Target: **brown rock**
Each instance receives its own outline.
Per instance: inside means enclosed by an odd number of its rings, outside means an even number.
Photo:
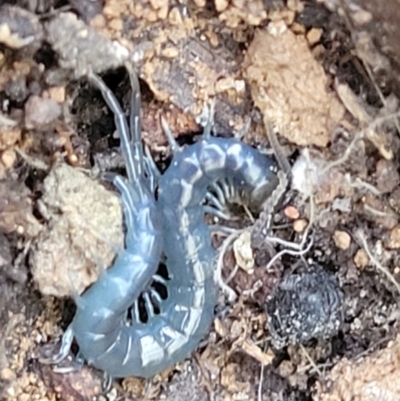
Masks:
[[[115,257],[115,250],[123,246],[122,214],[120,205],[117,195],[108,191],[99,183],[93,180],[78,170],[63,164],[54,167],[44,182],[44,194],[42,200],[42,213],[48,217],[48,228],[42,234],[33,248],[30,260],[34,279],[43,294],[61,297],[75,295],[82,292],[87,286],[96,281],[102,269],[109,267]]]
[[[25,104],[25,123],[27,128],[29,129],[46,125],[50,123],[59,117],[60,117],[62,111],[60,106],[55,100],[34,95],[31,95]]]
[[[272,122],[278,129],[280,133],[293,143],[304,146],[308,145],[327,146],[334,127],[338,125],[344,116],[344,108],[334,94],[327,91],[328,79],[322,67],[314,58],[308,46],[307,40],[301,35],[297,36],[285,27],[276,25],[272,33],[265,30],[257,32],[248,50],[244,63],[244,73],[251,86],[252,96],[256,105],[268,120]]]

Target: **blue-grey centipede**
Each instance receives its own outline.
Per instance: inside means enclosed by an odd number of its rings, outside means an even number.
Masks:
[[[113,266],[104,272],[98,281],[76,300],[77,312],[64,336],[59,354],[50,361],[57,362],[65,357],[74,337],[79,346],[80,353],[89,363],[112,377],[125,377],[129,376],[150,377],[185,358],[193,351],[208,332],[213,320],[217,294],[217,286],[214,280],[214,267],[215,251],[211,244],[210,230],[204,221],[205,210],[203,204],[208,188],[219,181],[228,179],[251,206],[260,207],[278,184],[273,161],[239,140],[210,137],[211,124],[207,124],[202,139],[193,145],[182,148],[173,143],[173,159],[166,171],[158,180],[158,198],[156,202],[146,173],[141,140],[140,111],[140,92],[137,78],[131,71],[132,99],[130,121],[130,130],[118,101],[100,78],[92,74],[89,78],[101,91],[107,104],[113,112],[121,141],[121,149],[126,162],[128,179],[116,176],[113,181],[120,192],[127,229],[125,249],[119,253]],[[137,319],[126,325],[127,309],[133,305],[152,280],[161,280],[167,288],[168,296],[165,300],[153,293],[160,311],[157,315],[150,310],[148,321],[144,323]],[[165,281],[155,274],[163,251],[165,256],[169,279]],[[169,133],[170,142],[173,136]]]

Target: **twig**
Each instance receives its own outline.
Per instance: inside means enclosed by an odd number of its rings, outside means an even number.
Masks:
[[[322,372],[317,365],[313,360],[308,352],[302,344],[300,344],[300,348],[308,361],[309,361],[311,366],[312,366],[314,371],[320,376],[322,376]]]
[[[279,258],[286,254],[294,256],[301,256],[305,254],[310,250],[312,245],[313,245],[313,240],[312,238],[309,244],[305,249],[297,251],[293,251],[291,250],[285,249],[276,254],[270,261],[267,265],[266,268],[267,271]]]

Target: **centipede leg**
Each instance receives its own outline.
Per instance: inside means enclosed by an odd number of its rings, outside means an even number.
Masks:
[[[62,374],[75,372],[79,371],[83,368],[84,364],[84,357],[78,352],[72,363],[72,365],[63,367],[56,367],[54,368],[54,372]]]
[[[62,337],[62,340],[59,352],[55,355],[49,358],[40,358],[40,362],[44,364],[57,364],[59,363],[66,358],[70,350],[74,336],[74,334],[71,325],[65,332]]]
[[[203,208],[205,213],[211,214],[215,216],[224,220],[237,220],[237,218],[232,216],[232,215],[216,208],[206,205],[204,205]]]
[[[211,233],[214,234],[224,234],[229,235],[237,231],[237,229],[221,225],[216,224],[214,225],[210,225],[208,226]]]
[[[156,188],[158,184],[161,174],[158,169],[152,156],[148,147],[146,145],[145,150],[144,167],[145,171],[149,184],[150,192],[155,193]]]
[[[102,386],[102,390],[103,394],[107,394],[111,389],[113,379],[112,379],[111,375],[110,375],[105,372],[103,374]]]
[[[203,132],[203,138],[207,139],[211,137],[211,131],[214,124],[214,116],[215,106],[215,102],[214,99],[211,103],[210,108],[208,109],[206,109],[208,113],[206,124],[205,124]]]
[[[168,124],[164,118],[164,117],[161,116],[161,122],[163,130],[166,136],[172,151],[174,153],[178,152],[180,148],[179,144],[177,142],[173,136],[172,132],[169,127]]]

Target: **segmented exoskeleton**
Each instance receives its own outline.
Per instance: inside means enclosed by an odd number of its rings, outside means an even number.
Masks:
[[[106,102],[114,114],[116,126],[120,137],[122,154],[125,160],[128,179],[118,176],[113,176],[112,182],[120,190],[126,228],[125,249],[120,250],[112,267],[104,271],[96,283],[83,294],[75,299],[77,309],[73,320],[63,337],[62,345],[58,355],[42,362],[59,363],[68,353],[74,337],[78,344],[81,356],[94,366],[115,377],[127,376],[137,372],[137,367],[143,365],[142,354],[147,352],[148,346],[144,337],[133,328],[126,325],[127,310],[137,300],[143,289],[147,287],[157,270],[161,256],[162,246],[161,219],[149,182],[145,175],[145,168],[141,138],[140,111],[140,90],[136,75],[130,72],[132,91],[130,123],[130,129],[117,99],[98,76],[92,74],[88,77],[101,91]]]
[[[211,137],[211,117],[206,127],[202,139],[193,145],[180,149],[165,123],[164,127],[174,153],[172,162],[163,175],[158,178],[158,200],[156,204],[144,172],[139,113],[140,96],[137,78],[131,74],[133,86],[130,135],[121,109],[113,95],[99,78],[92,74],[91,79],[102,92],[105,99],[114,114],[128,173],[128,181],[116,176],[114,183],[121,192],[127,228],[126,249],[119,253],[113,266],[101,276],[99,280],[77,300],[77,312],[64,338],[58,361],[68,352],[71,341],[75,337],[83,357],[91,364],[113,377],[125,377],[129,376],[150,377],[185,358],[194,350],[207,333],[213,320],[217,294],[217,286],[214,279],[214,267],[215,251],[211,244],[210,230],[204,221],[205,212],[210,210],[203,206],[209,187],[219,182],[228,181],[241,196],[242,200],[252,207],[261,207],[278,183],[275,166],[270,159],[238,140]],[[167,290],[168,297],[163,299],[150,291],[158,306],[158,313],[154,313],[149,298],[146,304],[149,319],[144,323],[138,317],[138,312],[130,324],[126,325],[126,310],[137,301],[141,292],[149,293],[149,284],[151,280],[161,281]],[[165,280],[155,274],[163,249],[169,278]]]

